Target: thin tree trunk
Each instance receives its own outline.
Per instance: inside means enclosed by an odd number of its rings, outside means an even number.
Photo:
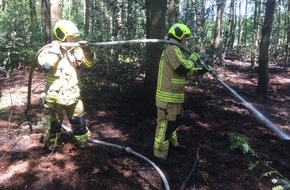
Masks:
[[[204,12],[205,2],[204,0],[200,0],[199,3],[198,7],[197,14],[198,25],[195,31],[198,31],[199,33],[198,38],[199,44],[197,44],[200,51],[205,51],[205,41],[206,37],[205,22],[205,17]]]
[[[37,17],[36,9],[35,5],[36,6],[34,1],[30,0],[29,1],[30,12],[30,16],[31,22],[32,22],[36,21]]]
[[[51,0],[50,3],[50,14],[51,28],[53,28],[56,22],[62,18],[61,13],[61,0]]]
[[[243,29],[242,44],[242,46],[246,46],[247,44],[247,37],[248,29],[247,24],[248,26],[248,21],[247,17],[248,18],[247,14],[248,6],[248,0],[246,0],[244,1],[245,5],[244,13],[243,18],[244,16],[243,22],[244,20]]]
[[[175,14],[175,0],[169,0],[168,9],[168,22],[169,26],[173,25],[176,21]]]
[[[288,11],[287,18],[287,36],[286,49],[285,51],[286,53],[284,66],[287,67],[289,59],[289,55],[290,53],[289,51],[290,47],[289,49],[290,37],[290,0],[288,0],[288,9],[287,13]]]
[[[90,29],[89,26],[91,17],[90,16],[90,12],[93,12],[91,11],[90,10],[90,4],[89,6],[90,1],[88,0],[83,0],[84,4],[84,10],[85,8],[84,13],[84,27],[85,31],[83,32],[85,32],[85,36],[88,36],[90,30],[88,29]]]
[[[220,53],[219,49],[221,37],[222,27],[222,18],[224,10],[225,4],[225,0],[218,0],[217,3],[218,1],[217,15],[215,25],[214,43],[213,45],[214,47],[214,56],[216,60],[215,59],[215,64],[219,63],[221,61],[220,58]]]
[[[255,1],[254,17],[252,34],[251,56],[251,66],[254,67],[256,63],[256,58],[257,40],[258,32],[257,34],[258,30],[258,15],[259,3],[260,3],[259,1]]]
[[[227,43],[226,45],[231,49],[233,49],[235,39],[235,35],[236,31],[235,33],[236,21],[236,16],[235,12],[236,12],[235,4],[235,0],[231,0],[230,7],[230,17],[228,25],[229,29],[228,30],[228,36]]]
[[[266,5],[266,10],[263,27],[262,30],[262,36],[260,45],[259,62],[259,69],[258,67],[259,76],[258,85],[256,93],[256,100],[259,102],[265,102],[267,98],[268,92],[269,78],[269,74],[268,67],[269,69],[268,62],[268,54],[270,42],[271,31],[272,29],[273,19],[275,8],[275,0],[267,0]]]
[[[42,0],[42,25],[44,38],[44,42],[48,43],[52,39],[51,30],[50,13],[50,8],[49,4],[50,4],[49,0]]]
[[[241,43],[241,38],[243,30],[242,24],[243,22],[243,17],[241,13],[241,9],[242,5],[240,4],[242,4],[242,0],[239,0],[239,13],[238,20],[239,18],[238,24],[239,28],[238,33],[238,41],[237,46],[238,52],[240,51]]]
[[[281,31],[281,0],[278,0],[278,6],[277,17],[277,21],[278,23],[276,27],[277,29],[276,28],[277,32],[277,35],[276,33],[278,40],[277,38],[277,43],[278,47],[276,46],[278,50],[279,45],[280,47],[282,42],[282,41],[280,37],[281,33],[280,29]]]

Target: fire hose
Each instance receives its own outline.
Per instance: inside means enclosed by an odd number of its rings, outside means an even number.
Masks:
[[[217,76],[216,72],[209,66],[204,63],[200,58],[199,64],[203,67],[208,70],[211,75],[217,80],[230,92],[239,100],[243,103],[246,108],[252,112],[256,118],[257,118],[276,134],[278,136],[282,139],[286,140],[290,140],[290,135],[288,134],[284,131],[279,128],[273,123],[268,119],[259,111],[252,105],[243,98],[230,87],[221,79]],[[70,43],[60,43],[60,46],[68,47],[89,46],[94,46],[98,47],[107,46],[124,45],[129,44],[152,43],[160,43],[176,45],[177,46],[184,51],[189,54],[193,53],[188,49],[181,45],[168,40],[156,39],[137,39],[135,40],[112,41],[106,42],[89,42],[85,44],[81,44],[76,42]],[[37,59],[37,57],[42,50],[47,47],[52,45],[53,44],[48,44],[39,50],[34,59],[32,63],[29,75],[28,89],[27,104],[25,111],[25,114],[29,120],[28,111],[30,109],[31,101],[31,89],[33,72],[37,64],[36,65]]]
[[[130,147],[123,146],[116,144],[103,141],[92,138],[90,138],[87,140],[91,143],[102,145],[118,149],[124,151],[128,154],[131,154],[139,158],[148,163],[157,171],[160,176],[166,190],[170,190],[170,187],[168,182],[164,174],[158,166],[153,162],[149,159],[143,155],[135,151]],[[62,128],[69,134],[71,134],[70,128],[64,125],[62,125]]]

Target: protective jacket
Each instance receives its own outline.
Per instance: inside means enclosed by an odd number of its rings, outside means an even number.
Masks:
[[[89,48],[83,48],[76,47],[67,49],[56,44],[43,50],[39,55],[38,59],[38,63],[46,70],[46,84],[45,91],[46,93],[45,100],[47,103],[54,104],[70,105],[78,101],[80,97],[80,91],[79,84],[80,82],[79,77],[79,73],[78,69],[81,64],[88,68],[92,67],[95,63],[94,58],[94,54],[90,52]]]
[[[157,107],[161,107],[162,103],[184,103],[184,90],[186,82],[186,78],[190,75],[194,75],[197,71],[194,67],[194,63],[191,59],[187,59],[179,47],[175,45],[169,45],[165,47],[162,53],[159,65],[158,77],[157,82],[156,99],[156,103]],[[180,43],[174,39],[169,39],[176,43]]]

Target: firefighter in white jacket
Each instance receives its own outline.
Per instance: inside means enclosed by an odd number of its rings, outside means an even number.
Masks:
[[[59,43],[62,42],[74,42],[75,38],[80,32],[74,23],[68,20],[60,20],[55,25],[53,31],[54,36],[57,40],[52,42],[52,45],[44,49],[38,56],[38,64],[45,70],[46,74],[45,99],[45,103],[48,107],[49,113],[49,118],[46,126],[46,130],[44,140],[45,145],[48,149],[52,149],[57,143],[59,137],[64,116],[66,113],[72,128],[72,133],[76,141],[76,145],[81,148],[85,147],[87,143],[87,139],[92,135],[86,125],[84,117],[84,107],[80,95],[80,90],[79,85],[80,81],[79,76],[79,67],[82,66],[89,68],[95,64],[95,58],[89,47],[85,46],[77,47],[61,47]]]

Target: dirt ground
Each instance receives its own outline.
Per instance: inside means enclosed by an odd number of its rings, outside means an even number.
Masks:
[[[185,117],[182,124],[178,129],[179,142],[188,147],[186,152],[181,153],[170,149],[170,157],[176,162],[170,166],[163,165],[154,159],[152,151],[156,123],[155,119],[145,119],[137,115],[140,105],[142,83],[136,83],[129,89],[125,89],[119,84],[113,84],[108,81],[104,81],[93,71],[87,73],[83,88],[83,94],[86,112],[86,121],[92,133],[92,138],[99,141],[95,143],[90,143],[87,149],[78,149],[74,145],[69,134],[65,132],[61,136],[58,149],[52,152],[44,149],[41,141],[45,126],[45,119],[40,97],[44,84],[44,78],[43,73],[36,71],[33,79],[32,108],[29,113],[32,121],[32,130],[31,132],[23,111],[26,101],[29,67],[18,71],[8,79],[1,73],[0,136],[0,189],[7,190],[13,189],[46,190],[90,189],[105,190],[134,190],[138,189],[149,190],[166,189],[165,186],[173,190],[184,189],[213,190],[265,190],[274,188],[273,179],[290,179],[290,141],[282,139],[252,113],[230,92],[218,81],[207,75],[198,86],[196,80],[190,81],[186,88],[187,99],[184,105]],[[257,72],[246,63],[228,60],[226,66],[217,68],[219,78],[255,107],[264,116],[289,135],[290,81],[289,72],[284,68],[277,65],[270,65],[270,80],[268,101],[264,104],[258,104],[254,102],[254,95],[257,84]],[[240,137],[236,149],[230,137]],[[102,145],[102,142],[111,144]],[[65,124],[69,127],[66,120]]]

